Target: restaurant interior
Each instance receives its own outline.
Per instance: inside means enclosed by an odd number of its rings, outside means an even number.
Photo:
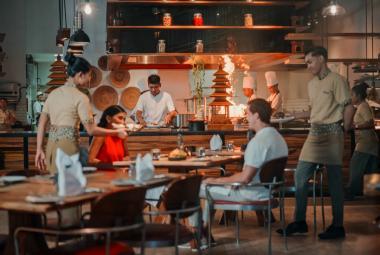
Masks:
[[[0,254],[231,254],[364,254],[380,254],[380,174],[378,138],[380,131],[380,0],[39,0],[0,0]],[[309,176],[302,177],[307,163]],[[302,205],[308,210],[302,215]]]

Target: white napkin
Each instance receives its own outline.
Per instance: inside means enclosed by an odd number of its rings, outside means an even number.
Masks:
[[[58,195],[63,197],[64,196],[72,196],[80,194],[85,192],[86,180],[85,176],[83,174],[82,170],[82,166],[79,160],[79,153],[69,156],[62,151],[58,147],[56,157],[56,163],[58,170]]]
[[[213,135],[210,141],[210,149],[215,151],[216,150],[221,150],[222,148],[222,144],[223,144],[222,140],[218,134],[217,135]]]
[[[152,162],[152,155],[149,153],[148,153],[142,158],[140,154],[137,155],[136,162],[136,180],[141,181],[145,181],[150,179],[153,178],[154,174],[154,166]]]

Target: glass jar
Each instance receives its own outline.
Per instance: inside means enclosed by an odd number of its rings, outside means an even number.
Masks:
[[[194,13],[193,20],[193,24],[196,26],[202,26],[203,24],[203,20],[202,13]]]
[[[196,43],[195,49],[196,53],[203,53],[204,47],[202,40],[197,40]]]
[[[244,15],[244,25],[247,27],[253,26],[253,18],[252,14],[248,13]]]
[[[157,48],[157,52],[160,53],[164,53],[165,51],[166,45],[165,40],[158,40]]]
[[[170,13],[164,13],[163,16],[163,26],[171,26],[172,24],[172,18]]]

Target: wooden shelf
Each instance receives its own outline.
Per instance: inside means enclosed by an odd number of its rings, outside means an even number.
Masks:
[[[197,0],[193,1],[189,0],[168,0],[164,1],[160,0],[150,0],[146,1],[132,0],[109,0],[106,2],[115,4],[119,3],[120,4],[137,4],[141,5],[143,4],[150,5],[154,4],[159,5],[188,5],[192,6],[203,5],[235,5],[268,6],[293,6],[297,8],[302,8],[308,5],[310,1],[296,0],[290,1],[280,0],[268,1],[270,0],[254,1],[248,2],[245,0],[226,1],[220,0]]]
[[[307,33],[290,33],[285,36],[285,40],[297,41],[298,40],[322,40],[322,38],[343,39],[343,38],[347,39],[348,38],[357,39],[361,39],[366,37],[371,38],[372,36],[378,38],[380,38],[380,33],[329,33],[325,34]]]
[[[259,25],[250,27],[242,26],[210,26],[206,25],[204,26],[108,26],[108,29],[144,29],[165,30],[204,30],[225,29],[229,29],[250,30],[287,30],[301,28],[297,26],[287,26],[265,25]]]

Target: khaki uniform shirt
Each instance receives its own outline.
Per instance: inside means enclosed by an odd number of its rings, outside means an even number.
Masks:
[[[336,73],[330,72],[325,78],[320,81],[318,77],[314,77],[308,84],[308,91],[311,105],[311,109],[310,122],[316,124],[329,124],[337,122],[343,120],[343,111],[346,104],[350,102],[351,98],[349,86],[347,84],[345,78]]]
[[[361,130],[355,130],[355,134],[356,144],[355,151],[366,153],[373,155],[378,156],[378,138],[374,129],[365,129]],[[353,121],[354,121],[354,125],[359,125],[367,122],[374,119],[372,110],[367,102],[362,102],[357,108]]]
[[[68,127],[79,128],[80,121],[84,124],[91,123],[93,122],[93,115],[89,100],[87,96],[78,90],[74,84],[70,83],[66,83],[66,84],[52,91],[49,95],[44,105],[42,113],[48,114],[50,121],[51,125],[58,126],[63,126]]]

